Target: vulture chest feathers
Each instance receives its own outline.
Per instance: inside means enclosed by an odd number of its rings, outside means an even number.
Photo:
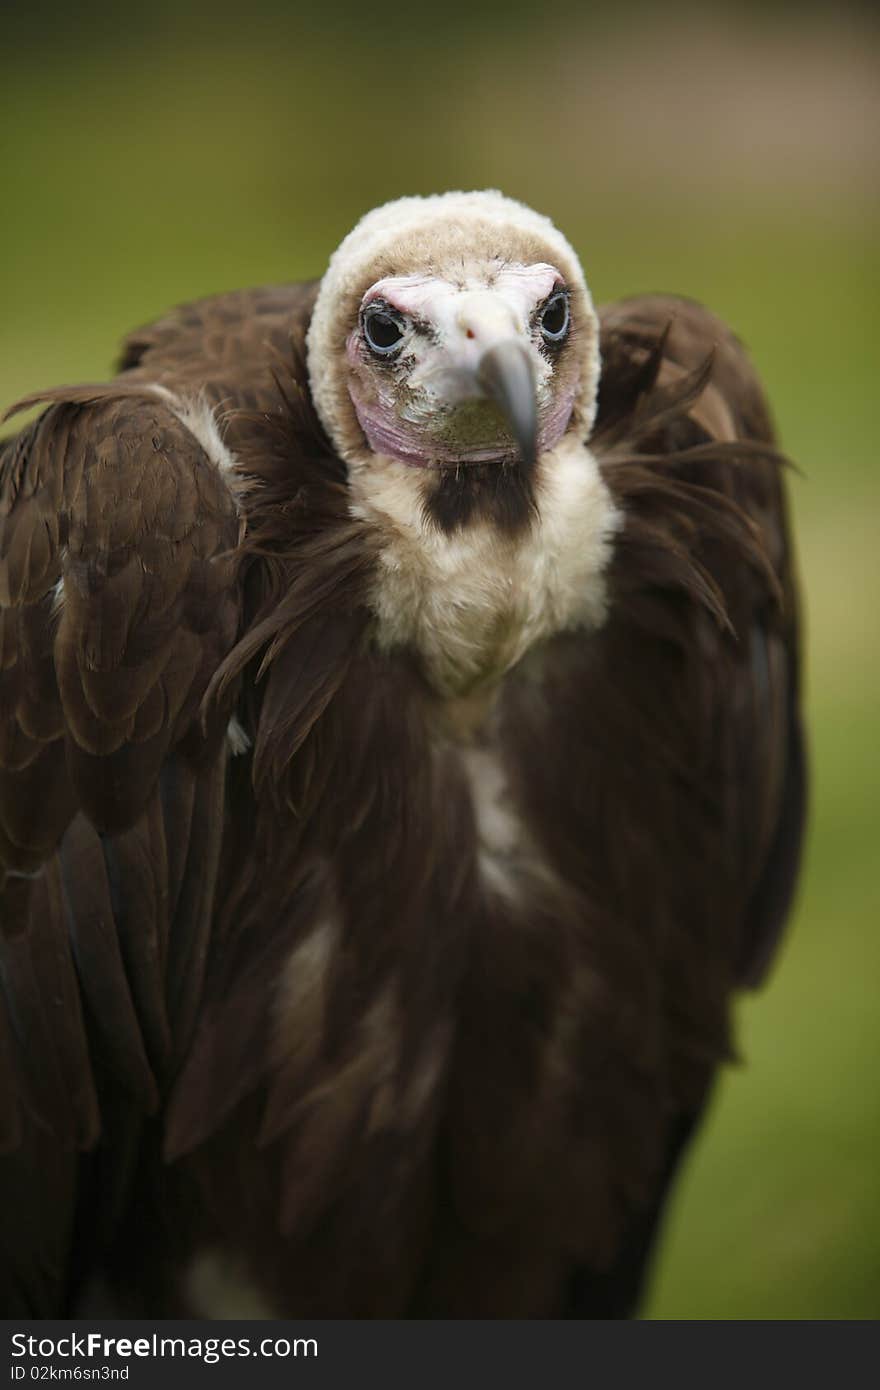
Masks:
[[[625,1316],[634,1310],[667,1188],[719,1064],[730,1054],[729,1011],[735,989],[761,979],[787,914],[798,863],[805,785],[798,707],[797,607],[778,456],[761,390],[738,342],[709,312],[686,300],[643,296],[595,313],[575,252],[547,220],[493,193],[404,200],[368,215],[341,245],[320,284],[244,291],[189,305],[131,337],[114,381],[41,393],[45,414],[2,448],[0,837],[2,958],[0,1167],[13,1221],[0,1237],[0,1301],[8,1315],[53,1315],[88,1305],[97,1281],[119,1311],[151,1316]]]

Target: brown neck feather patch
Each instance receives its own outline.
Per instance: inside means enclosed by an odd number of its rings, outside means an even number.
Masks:
[[[536,514],[534,470],[518,460],[441,468],[436,484],[425,502],[425,512],[433,524],[446,534],[452,534],[470,524],[484,522],[494,526],[505,537],[514,538],[526,531]]]

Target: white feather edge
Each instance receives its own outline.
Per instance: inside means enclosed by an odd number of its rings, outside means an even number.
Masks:
[[[209,459],[223,476],[233,491],[237,491],[242,480],[236,455],[227,446],[221,434],[215,411],[202,393],[186,396],[177,393],[162,384],[154,383],[151,388],[155,395],[165,402],[178,420],[195,438]]]
[[[50,619],[59,618],[63,610],[65,598],[65,592],[64,579],[62,575],[57,581],[52,590],[52,596],[50,612]]]
[[[227,739],[231,755],[236,758],[250,750],[252,740],[237,717],[233,715],[230,719],[227,726]]]

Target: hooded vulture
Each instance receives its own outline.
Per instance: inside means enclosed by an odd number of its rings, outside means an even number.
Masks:
[[[145,1316],[610,1317],[633,1314],[670,1182],[730,1044],[734,993],[761,981],[785,921],[796,876],[806,791],[798,703],[797,606],[779,458],[763,392],[737,339],[702,306],[674,297],[633,297],[596,313],[576,253],[548,219],[492,191],[404,199],[369,213],[339,246],[321,282],[234,292],[187,305],[129,337],[114,380],[32,394],[45,412],[1,447],[0,628],[0,948],[0,1306],[7,1317],[93,1310]]]

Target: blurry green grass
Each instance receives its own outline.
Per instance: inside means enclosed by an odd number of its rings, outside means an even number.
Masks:
[[[880,364],[876,256],[880,208],[817,201],[794,212],[714,191],[699,199],[615,184],[613,159],[576,134],[550,152],[512,140],[485,93],[479,49],[381,51],[395,78],[393,90],[374,79],[371,56],[297,34],[295,23],[280,46],[255,31],[246,50],[207,40],[195,58],[192,35],[158,44],[105,33],[103,45],[66,55],[36,52],[4,73],[0,127],[3,211],[0,230],[0,396],[4,404],[36,386],[105,376],[122,333],[179,300],[238,285],[319,274],[328,253],[361,211],[399,193],[459,186],[501,186],[555,216],[579,249],[597,300],[649,289],[675,290],[702,299],[730,321],[747,341],[770,390],[784,444],[806,475],[792,480],[808,623],[807,682],[814,778],[812,820],[805,876],[791,933],[766,991],[741,1005],[741,1049],[747,1063],[723,1076],[709,1122],[692,1154],[671,1213],[647,1313],[655,1317],[870,1317],[880,1315],[880,1018],[875,1000],[880,984],[876,834],[878,655],[875,400]],[[511,64],[536,61],[524,50]]]

